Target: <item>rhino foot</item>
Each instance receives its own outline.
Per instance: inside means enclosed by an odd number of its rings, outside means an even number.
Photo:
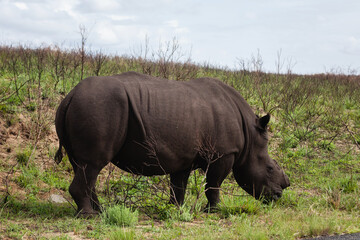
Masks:
[[[94,218],[98,216],[99,216],[100,212],[94,210],[92,211],[81,211],[76,214],[77,219],[78,218],[87,219]]]
[[[216,213],[220,211],[220,209],[217,205],[213,205],[207,204],[203,211],[203,212],[208,213]]]

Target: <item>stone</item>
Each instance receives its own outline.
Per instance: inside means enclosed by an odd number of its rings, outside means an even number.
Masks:
[[[51,202],[58,203],[64,203],[68,201],[62,196],[57,194],[56,194],[51,194],[49,199]]]

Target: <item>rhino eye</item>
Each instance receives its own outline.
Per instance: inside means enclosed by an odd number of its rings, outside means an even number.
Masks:
[[[267,170],[270,174],[271,173],[274,171],[274,168],[271,166],[267,166]]]

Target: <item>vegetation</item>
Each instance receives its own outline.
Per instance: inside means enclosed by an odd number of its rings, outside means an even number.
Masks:
[[[137,211],[134,212],[130,209],[124,206],[119,205],[115,205],[106,209],[102,214],[103,221],[108,224],[112,225],[121,226],[134,226],[138,221],[138,215]]]
[[[266,73],[262,71],[262,57],[257,56],[247,62],[239,60],[239,70],[224,69],[206,65],[194,65],[189,58],[183,56],[176,39],[163,45],[157,52],[151,52],[147,47],[136,56],[111,56],[85,49],[86,40],[85,36],[79,48],[63,50],[56,46],[45,46],[33,48],[29,46],[0,46],[0,224],[0,235],[5,238],[22,239],[69,239],[78,238],[114,239],[295,239],[334,234],[360,232],[360,76],[353,73],[343,74],[339,72],[311,75],[295,75],[288,69],[281,73],[283,64],[279,56],[277,73]],[[237,186],[232,175],[228,177],[222,187],[222,202],[218,213],[203,213],[206,202],[204,188],[205,179],[202,173],[195,171],[190,177],[184,206],[178,207],[169,204],[168,176],[145,177],[128,175],[112,165],[107,166],[99,177],[97,187],[104,210],[101,216],[86,220],[75,218],[74,205],[67,190],[73,175],[71,165],[65,157],[59,166],[54,163],[53,158],[58,144],[54,128],[55,111],[60,101],[83,77],[118,74],[127,71],[135,71],[180,81],[201,77],[216,77],[237,89],[254,109],[257,114],[271,113],[269,153],[285,170],[291,181],[291,187],[284,191],[283,197],[278,201],[265,205],[249,196]],[[61,195],[69,201],[63,203],[56,203],[49,201],[51,193]]]

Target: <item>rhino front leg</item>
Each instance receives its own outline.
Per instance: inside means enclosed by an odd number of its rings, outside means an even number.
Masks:
[[[179,206],[183,204],[184,202],[184,198],[187,184],[191,169],[187,170],[170,174],[170,182],[171,180],[170,187],[170,203]]]
[[[217,160],[209,165],[207,170],[206,179],[205,193],[208,200],[205,210],[206,212],[210,211],[211,212],[216,211],[218,203],[220,202],[219,193],[220,186],[231,170],[233,166],[234,160],[234,155],[227,155]]]

